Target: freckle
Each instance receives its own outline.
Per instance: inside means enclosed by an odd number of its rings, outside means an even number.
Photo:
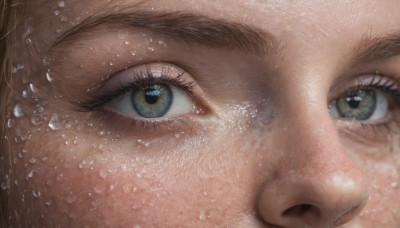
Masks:
[[[75,202],[77,200],[76,196],[72,195],[68,196],[66,199],[67,203],[71,204]]]
[[[108,173],[106,170],[102,169],[100,169],[99,174],[99,175],[103,180],[107,177]]]
[[[104,195],[105,191],[106,191],[105,186],[101,185],[97,185],[93,187],[94,192],[100,195]]]

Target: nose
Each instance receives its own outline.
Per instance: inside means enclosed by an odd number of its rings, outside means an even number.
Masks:
[[[281,158],[278,163],[274,177],[264,183],[258,202],[258,207],[260,215],[267,224],[278,227],[333,227],[347,223],[355,218],[360,212],[368,200],[368,188],[362,172],[349,156],[343,146],[336,128],[329,114],[322,112],[319,117],[315,113],[308,118],[291,118],[291,122],[285,120],[287,131],[274,136],[278,143],[275,148],[280,148]]]

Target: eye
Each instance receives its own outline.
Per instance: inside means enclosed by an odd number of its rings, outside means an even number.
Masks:
[[[149,118],[157,118],[178,115],[188,113],[192,111],[194,105],[190,97],[180,89],[175,86],[160,83],[134,88],[124,94],[120,97],[113,100],[107,105],[105,107],[122,114],[134,117]]]
[[[388,109],[388,99],[383,93],[376,90],[370,89],[360,89],[348,93],[345,95],[340,97],[336,100],[330,104],[329,110],[330,114],[333,118],[346,118],[358,120],[376,120],[383,119],[387,115]]]

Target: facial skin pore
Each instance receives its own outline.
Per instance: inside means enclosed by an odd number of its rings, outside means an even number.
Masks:
[[[75,0],[53,1],[25,2],[22,20],[15,32],[17,39],[12,47],[12,86],[8,119],[8,155],[3,155],[3,159],[10,159],[9,175],[2,190],[10,193],[9,211],[11,225],[43,227],[342,227],[400,227],[400,194],[398,185],[400,165],[399,131],[400,109],[395,98],[383,91],[388,107],[383,117],[376,120],[359,120],[332,116],[332,105],[350,90],[381,80],[379,86],[394,81],[392,88],[397,89],[400,76],[400,3],[396,0],[344,1],[208,0],[160,0],[156,1],[114,0]],[[121,99],[96,99],[130,80],[149,71],[157,81],[164,76],[181,80],[181,84],[190,85],[190,93],[181,89],[190,102],[189,112],[147,120],[119,108]],[[175,86],[171,79],[167,84]]]

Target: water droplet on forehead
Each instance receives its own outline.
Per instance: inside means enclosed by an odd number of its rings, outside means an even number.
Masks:
[[[57,16],[61,13],[60,12],[59,10],[56,10],[52,12],[55,14],[53,15]]]

